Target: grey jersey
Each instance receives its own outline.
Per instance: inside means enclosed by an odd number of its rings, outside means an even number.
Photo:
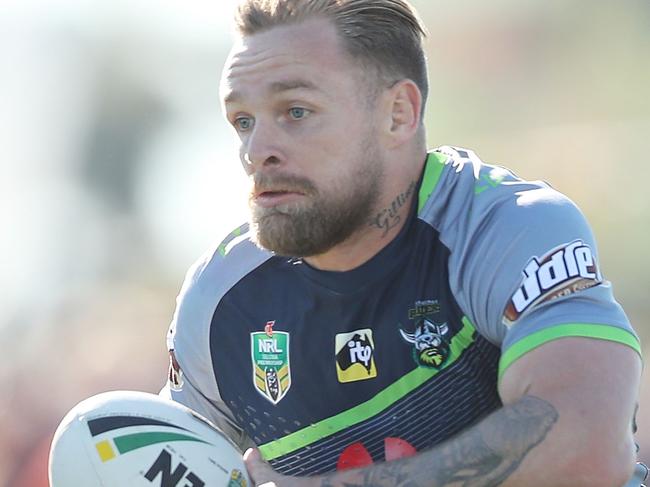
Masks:
[[[595,242],[583,215],[570,200],[544,183],[522,181],[506,169],[482,163],[471,151],[445,146],[429,153],[408,221],[394,240],[367,263],[346,273],[318,271],[299,259],[285,258],[255,247],[244,224],[191,268],[181,291],[167,341],[172,357],[169,382],[163,393],[191,407],[222,427],[242,447],[254,442],[277,470],[290,474],[314,474],[402,456],[435,445],[499,407],[497,380],[517,358],[548,341],[572,335],[620,342],[640,351],[637,337],[599,269]]]

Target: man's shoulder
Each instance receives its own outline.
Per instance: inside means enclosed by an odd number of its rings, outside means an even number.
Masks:
[[[419,196],[419,217],[444,232],[469,226],[479,225],[483,227],[487,224],[504,218],[514,223],[519,219],[529,219],[534,212],[537,218],[547,213],[555,215],[560,211],[579,212],[576,205],[566,196],[553,188],[545,181],[523,179],[504,166],[484,162],[470,149],[448,146],[442,146],[430,151]]]
[[[190,268],[187,274],[184,287],[195,287],[204,288],[226,283],[233,284],[273,256],[272,253],[257,246],[252,239],[248,223],[245,223],[232,231],[216,245],[209,248]]]
[[[602,323],[603,318],[595,318],[594,314],[611,315],[611,322],[624,322],[606,287],[595,278],[598,258],[595,240],[585,216],[569,198],[542,181],[527,181],[501,166],[484,163],[470,151],[456,148],[442,148],[435,162],[443,167],[437,186],[419,216],[438,230],[440,242],[449,250],[448,267],[450,287],[458,304],[476,327],[478,332],[495,343],[510,346],[514,336],[519,338],[570,319],[575,323]],[[538,310],[532,326],[511,325],[532,308]],[[592,304],[598,300],[604,303],[602,309],[594,306],[582,307],[584,301],[572,299],[575,293],[589,294]],[[515,311],[508,311],[514,295],[518,297]],[[578,273],[581,264],[584,268],[583,275]]]
[[[195,343],[207,343],[206,338],[209,334],[210,325],[215,310],[224,296],[244,278],[270,258],[272,254],[257,247],[250,237],[247,225],[242,225],[233,231],[217,245],[209,249],[189,268],[182,287],[177,298],[177,305],[168,336],[170,349],[183,350],[183,344],[190,344],[188,349]]]

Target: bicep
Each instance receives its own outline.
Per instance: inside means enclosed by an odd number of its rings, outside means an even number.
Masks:
[[[558,420],[544,445],[540,445],[541,461],[565,462],[569,468],[585,467],[586,463],[592,463],[591,468],[615,468],[617,463],[632,465],[634,458],[634,444],[632,434],[632,422],[637,400],[641,370],[641,359],[633,348],[617,342],[581,337],[566,337],[548,342],[518,358],[505,372],[499,384],[499,392],[505,405],[511,404],[526,396],[536,396],[550,403],[557,412]]]
[[[602,403],[603,407],[614,402],[616,411],[623,408],[625,413],[631,415],[634,409],[639,388],[641,369],[641,361],[639,355],[633,348],[618,342],[581,337],[564,337],[544,344],[530,351],[511,364],[502,377],[499,386],[499,392],[505,404],[511,403],[528,394],[553,397],[558,396],[567,396],[576,402]]]

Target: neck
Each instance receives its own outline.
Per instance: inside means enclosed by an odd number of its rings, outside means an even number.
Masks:
[[[383,249],[397,236],[408,220],[409,214],[413,200],[417,195],[417,187],[418,175],[409,180],[402,180],[400,185],[395,185],[388,198],[384,198],[366,225],[343,242],[322,254],[305,258],[303,259],[312,266],[318,269],[330,271],[346,271],[356,268],[369,260]]]

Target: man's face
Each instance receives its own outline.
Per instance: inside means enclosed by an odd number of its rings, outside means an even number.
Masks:
[[[383,165],[373,124],[373,103],[369,103],[369,91],[362,81],[361,71],[345,53],[334,27],[327,20],[315,19],[288,26],[277,27],[245,38],[233,48],[222,79],[222,94],[225,113],[241,140],[242,161],[251,180],[249,200],[252,227],[259,245],[283,255],[307,257],[322,254],[367,225],[382,189]]]

